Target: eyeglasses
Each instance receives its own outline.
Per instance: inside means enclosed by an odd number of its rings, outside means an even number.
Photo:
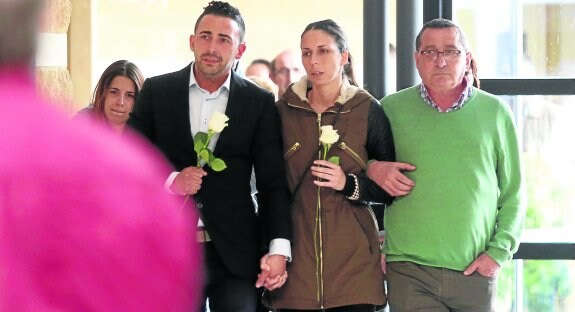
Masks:
[[[439,55],[439,54],[443,54],[443,58],[447,61],[453,61],[457,59],[462,53],[464,51],[458,50],[446,50],[442,51],[432,50],[423,50],[418,52],[427,58],[427,59],[431,61],[435,61]]]

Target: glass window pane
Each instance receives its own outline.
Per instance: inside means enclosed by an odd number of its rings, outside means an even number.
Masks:
[[[489,1],[479,2],[471,0],[459,0],[453,2],[454,21],[459,24],[468,35],[473,53],[478,62],[480,78],[547,77],[575,77],[575,50],[573,38],[575,37],[575,2],[571,1],[503,0],[496,3]]]
[[[523,152],[522,157],[527,185],[527,194],[528,204],[527,208],[526,229],[538,229],[537,235],[527,231],[527,237],[546,236],[549,241],[565,240],[567,236],[571,241],[575,241],[575,194],[573,184],[575,180],[575,149],[572,143],[575,127],[573,120],[575,113],[574,96],[515,96],[505,98],[514,110]]]
[[[527,187],[527,204],[526,229],[522,238],[522,242],[575,242],[575,194],[573,184],[575,180],[575,149],[572,143],[572,137],[575,133],[575,124],[573,120],[575,113],[575,96],[504,96],[515,115],[522,152],[522,157]],[[497,311],[575,311],[575,261],[554,261],[526,260],[522,262],[515,261],[503,268],[500,274],[497,301]],[[517,268],[521,278],[517,278]],[[524,285],[517,289],[515,285]]]
[[[527,205],[526,228],[523,240],[539,242],[551,241],[556,242],[575,241],[575,194],[573,184],[575,180],[575,148],[572,142],[575,131],[575,124],[573,120],[575,113],[575,96],[504,96],[505,100],[511,107],[515,115],[522,152],[522,157],[527,194]]]
[[[552,260],[548,261],[536,260],[516,260],[506,265],[500,272],[499,277],[496,307],[496,312],[526,311],[535,312],[543,311],[560,312],[575,311],[575,261],[570,261]],[[516,285],[522,285],[518,289]]]

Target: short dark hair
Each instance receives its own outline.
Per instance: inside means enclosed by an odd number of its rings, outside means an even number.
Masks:
[[[243,19],[239,10],[226,2],[220,1],[211,1],[204,9],[203,13],[199,16],[197,20],[195,25],[194,32],[197,32],[198,25],[203,17],[207,15],[214,15],[231,18],[237,23],[240,29],[240,42],[243,42],[245,34],[245,24]]]
[[[469,47],[466,36],[459,26],[450,20],[440,18],[434,19],[425,23],[422,27],[416,38],[415,43],[415,48],[418,52],[421,44],[421,39],[423,32],[427,29],[455,28],[459,36],[459,42],[465,50],[469,50]]]
[[[267,66],[270,70],[271,72],[272,66],[269,60],[263,59],[256,59],[252,61],[249,66],[253,65],[260,64]]]
[[[33,61],[37,46],[37,33],[39,18],[42,8],[42,0],[19,0],[17,1],[0,1],[0,65],[20,63],[32,63]]]

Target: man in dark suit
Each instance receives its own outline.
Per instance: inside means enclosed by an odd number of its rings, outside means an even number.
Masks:
[[[142,89],[128,123],[133,128],[142,134],[158,147],[176,170],[167,175],[166,187],[172,192],[180,195],[193,194],[201,218],[198,230],[198,239],[204,246],[205,281],[204,298],[209,298],[210,311],[255,311],[257,302],[255,283],[259,269],[262,246],[269,244],[268,257],[260,275],[269,276],[264,285],[269,289],[280,287],[288,277],[285,272],[286,260],[290,259],[291,217],[289,206],[289,193],[284,169],[279,118],[272,94],[241,78],[232,71],[233,62],[240,59],[246,47],[244,41],[245,25],[238,10],[225,2],[211,1],[197,20],[190,44],[196,61],[179,71],[147,79]],[[198,131],[207,132],[207,121],[215,110],[229,116],[228,126],[212,138],[210,146],[215,156],[222,159],[228,167],[217,173],[207,166],[198,167],[193,138]],[[250,193],[250,177],[253,167],[255,171],[261,207],[256,215]]]

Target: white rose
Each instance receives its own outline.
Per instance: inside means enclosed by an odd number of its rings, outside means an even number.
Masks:
[[[325,126],[321,126],[321,134],[319,139],[322,143],[331,145],[332,144],[336,143],[339,139],[339,135],[337,134],[337,130],[333,130],[333,126],[329,125]]]
[[[212,114],[208,123],[208,128],[209,130],[214,132],[215,133],[219,133],[228,125],[227,122],[229,119],[226,115],[215,110]]]

